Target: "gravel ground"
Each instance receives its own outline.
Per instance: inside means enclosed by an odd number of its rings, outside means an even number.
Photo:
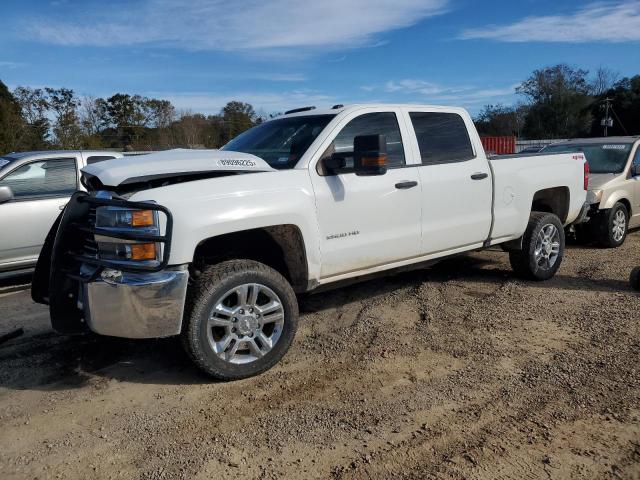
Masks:
[[[244,478],[422,479],[427,478],[495,479],[506,478],[640,478],[640,295],[629,288],[627,281],[631,268],[640,264],[640,234],[634,233],[620,250],[608,250],[570,246],[558,276],[545,283],[526,283],[513,278],[505,254],[489,251],[449,260],[427,270],[401,274],[300,298],[302,317],[298,337],[284,361],[260,377],[231,383],[212,383],[191,366],[176,340],[132,341],[91,336],[63,337],[50,330],[47,309],[32,303],[27,291],[0,294],[0,334],[22,325],[25,335],[0,346],[0,479],[25,478],[193,479]]]

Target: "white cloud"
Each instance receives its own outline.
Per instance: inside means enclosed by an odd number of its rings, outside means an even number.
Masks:
[[[372,92],[377,90],[391,94],[396,98],[403,95],[410,102],[448,103],[453,105],[466,106],[481,105],[487,103],[509,100],[514,95],[517,84],[499,87],[480,87],[468,85],[444,85],[420,79],[407,78],[399,80],[392,80],[379,87],[368,85],[361,87],[365,91]]]
[[[22,67],[26,65],[26,64],[18,62],[8,61],[0,61],[0,68],[14,69]]]
[[[85,45],[101,46],[147,44],[170,46],[186,49],[205,50],[269,50],[305,48],[326,49],[341,47],[357,47],[377,42],[379,34],[412,25],[425,18],[444,13],[450,0],[324,0],[315,2],[302,0],[184,0],[146,0],[120,9],[105,10],[101,5],[99,10],[73,18],[74,11],[59,18],[43,18],[27,21],[24,30],[28,37],[55,44],[76,46]]]
[[[527,17],[510,25],[496,26],[466,30],[460,35],[460,39],[490,39],[507,42],[561,42],[574,43],[597,42],[627,42],[640,41],[640,0],[609,3],[592,3],[578,10],[574,14],[560,15],[547,15]]]

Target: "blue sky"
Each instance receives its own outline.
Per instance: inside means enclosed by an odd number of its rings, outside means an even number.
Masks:
[[[197,0],[73,1],[2,0],[0,22],[0,79],[9,85],[68,87],[80,95],[107,96],[121,91],[171,100],[178,109],[215,114],[228,100],[242,100],[267,113],[298,106],[377,101],[461,105],[475,113],[486,103],[516,103],[515,86],[537,68],[562,62],[592,70],[604,65],[622,76],[640,74],[640,0],[623,0],[599,2],[558,0],[324,0],[317,2],[306,0]]]

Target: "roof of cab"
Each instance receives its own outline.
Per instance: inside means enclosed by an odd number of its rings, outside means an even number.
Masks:
[[[464,111],[464,109],[459,107],[419,104],[402,104],[380,103],[372,103],[368,104],[339,104],[333,107],[319,108],[312,108],[301,111],[281,115],[273,119],[290,118],[300,116],[323,115],[335,115],[339,113],[348,112],[364,108],[398,108],[402,107],[407,108],[426,108],[441,109],[453,112],[454,111]]]

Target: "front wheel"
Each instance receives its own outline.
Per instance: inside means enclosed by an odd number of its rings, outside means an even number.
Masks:
[[[620,247],[625,241],[628,229],[628,219],[629,215],[626,206],[618,201],[612,208],[607,211],[602,212],[600,228],[600,242],[604,247],[613,248]]]
[[[523,236],[522,249],[511,251],[509,255],[511,266],[518,275],[527,279],[540,281],[552,278],[559,269],[564,254],[565,242],[565,235],[563,226],[559,218],[555,214],[540,212],[532,212],[526,231]]]
[[[284,277],[273,269],[261,263],[248,260],[232,260],[208,267],[190,289],[182,336],[183,344],[191,359],[206,373],[219,380],[236,380],[259,374],[275,365],[287,352],[295,335],[298,319],[298,304],[292,288]]]

